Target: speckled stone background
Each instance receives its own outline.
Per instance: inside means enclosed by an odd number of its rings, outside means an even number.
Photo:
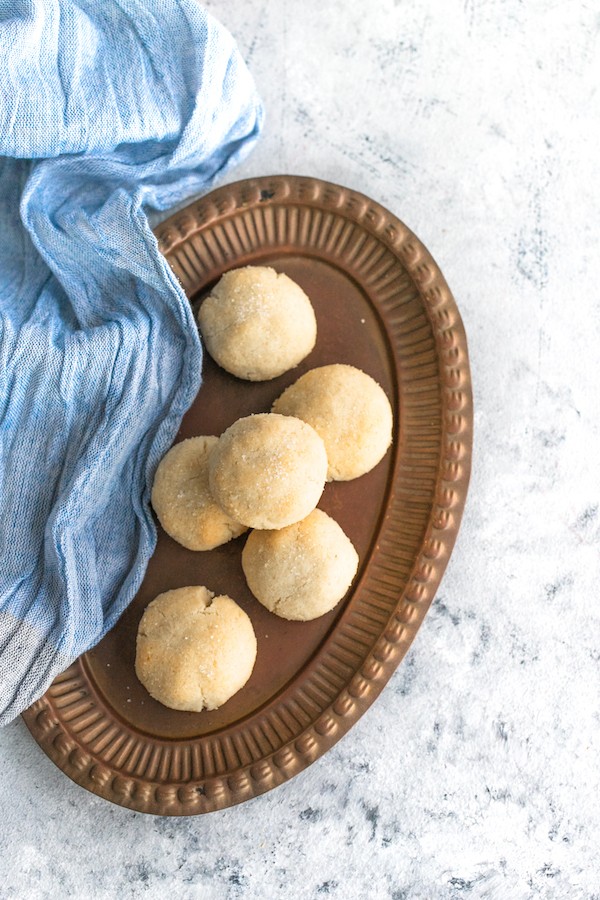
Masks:
[[[303,774],[270,794],[234,809],[195,819],[153,818],[111,806],[74,785],[41,753],[20,720],[0,731],[0,898],[149,898],[399,900],[457,898],[589,900],[600,897],[600,606],[600,273],[599,60],[600,6],[580,0],[377,0],[367,3],[224,0],[207,4],[236,34],[266,101],[268,121],[263,141],[249,162],[232,177],[282,173],[315,175],[360,190],[387,206],[416,232],[436,257],[459,303],[469,338],[476,409],[473,477],[462,531],[442,587],[410,653],[375,705],[340,744]]]

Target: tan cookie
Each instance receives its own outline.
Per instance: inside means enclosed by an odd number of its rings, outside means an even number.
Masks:
[[[173,446],[164,457],[157,468],[151,496],[152,505],[163,528],[172,538],[190,550],[203,551],[215,548],[242,534],[247,528],[228,516],[213,500],[209,487],[208,462],[210,454],[216,445],[219,438],[211,436],[201,436],[185,440]]]
[[[198,324],[208,352],[221,367],[240,378],[253,381],[269,380],[296,366],[313,349],[316,339],[316,320],[310,300],[299,286],[287,276],[268,267],[248,266],[225,273],[201,305],[198,314]]]
[[[324,441],[328,458],[328,481],[337,480],[346,481],[360,476],[371,470],[383,457],[392,440],[393,415],[389,401],[383,390],[369,375],[350,365],[334,364],[310,370],[284,391],[272,406],[273,412],[297,417],[311,425]]]
[[[337,523],[321,510],[315,509],[309,516],[300,522],[277,531],[252,531],[247,540],[242,555],[242,564],[248,585],[253,594],[267,609],[285,619],[305,621],[319,617],[333,609],[346,593],[357,571],[359,557],[351,542]]]
[[[158,596],[145,610],[138,629],[135,667],[138,678],[152,696],[165,706],[179,710],[196,711],[217,709],[241,689],[250,677],[256,657],[257,644],[250,618],[229,596],[216,596],[204,586],[192,586],[169,591]]]
[[[323,442],[310,426],[296,418],[270,414],[259,414],[239,419],[223,433],[209,459],[209,482],[211,491],[216,501],[226,513],[237,521],[254,528],[280,528],[302,519],[315,508],[323,491],[327,469],[327,459]]]

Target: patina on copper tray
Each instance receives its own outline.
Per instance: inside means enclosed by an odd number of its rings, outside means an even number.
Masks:
[[[472,404],[466,339],[456,304],[434,260],[415,236],[387,210],[359,193],[309,177],[275,177],[246,180],[219,189],[173,216],[156,230],[159,244],[193,304],[227,270],[244,264],[266,264],[286,273],[306,289],[319,321],[316,348],[298,368],[268,383],[249,383],[233,378],[205,357],[203,385],[178,434],[178,440],[197,434],[219,434],[239,416],[270,410],[273,400],[303,372],[318,365],[341,362],[360,367],[380,382],[392,402],[395,418],[394,445],[374,471],[352,482],[328,484],[319,505],[339,522],[360,553],[360,570],[346,599],[328,615],[309,623],[288,622],[267,612],[248,592],[240,564],[244,536],[209,553],[191,553],[159,530],[158,544],[137,598],[100,645],[76,661],[24,715],[29,729],[48,755],[75,782],[112,802],[140,811],[165,815],[191,815],[226,807],[268,791],[301,771],[327,750],[352,726],[378,695],[405,654],[435,594],[457,534],[468,486],[472,435]],[[136,629],[145,606],[162,590],[198,583],[233,597],[250,614],[258,640],[257,664],[247,685],[218,711],[195,713],[168,710],[150,697],[134,675]]]

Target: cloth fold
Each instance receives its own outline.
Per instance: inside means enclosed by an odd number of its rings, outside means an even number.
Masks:
[[[201,383],[201,347],[189,304],[157,246],[147,214],[159,212],[207,189],[214,180],[247,153],[262,128],[262,108],[251,77],[229,33],[193,0],[0,0],[0,281],[0,725],[5,724],[41,695],[55,676],[109,631],[137,591],[157,538],[148,503],[153,474]]]

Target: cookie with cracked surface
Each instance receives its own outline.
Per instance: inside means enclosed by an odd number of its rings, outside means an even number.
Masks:
[[[156,597],[147,607],[140,622],[137,636],[135,670],[138,678],[154,699],[172,709],[197,712],[219,708],[246,684],[253,670],[257,649],[256,637],[248,615],[227,595],[216,596],[204,586],[191,586],[168,591]]]

